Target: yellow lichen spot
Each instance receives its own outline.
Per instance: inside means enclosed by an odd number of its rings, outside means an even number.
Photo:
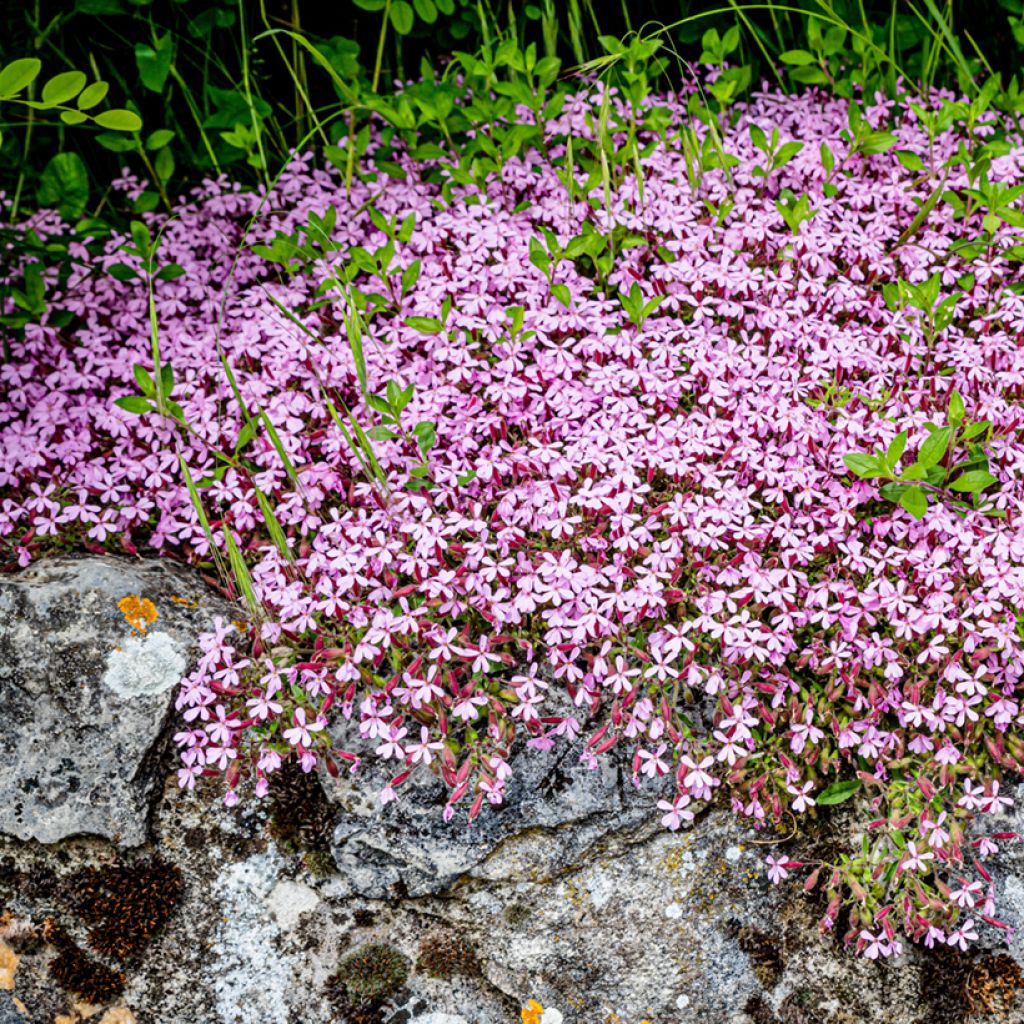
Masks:
[[[531,999],[527,1002],[527,1006],[522,1008],[521,1013],[521,1018],[522,1024],[540,1024],[541,1016],[544,1010],[543,1006],[535,1000]]]
[[[187,608],[194,609],[199,607],[198,601],[188,599],[171,595],[170,600],[174,603]]]
[[[145,633],[150,625],[155,622],[158,616],[156,608],[152,601],[134,594],[130,594],[118,601],[118,607],[127,622],[138,632]]]
[[[14,978],[19,962],[19,956],[5,943],[0,941],[0,990],[7,991],[12,991],[14,987]]]

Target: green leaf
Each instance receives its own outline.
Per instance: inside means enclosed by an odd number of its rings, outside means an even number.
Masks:
[[[863,139],[860,144],[859,151],[867,155],[873,155],[885,152],[897,144],[897,140],[896,136],[888,132],[869,132]]]
[[[174,280],[184,275],[186,270],[177,263],[171,263],[162,267],[155,276],[157,280],[165,281]]]
[[[829,82],[829,79],[825,72],[819,67],[807,66],[795,67],[790,73],[790,77],[794,80],[806,84],[825,84]]]
[[[135,149],[135,143],[133,139],[111,132],[104,132],[96,135],[96,141],[107,150],[114,152],[127,152]]]
[[[149,372],[140,364],[133,364],[133,376],[140,390],[144,395],[149,396],[155,395],[155,384]]]
[[[117,131],[137,132],[142,128],[142,122],[139,116],[130,110],[118,108],[101,112],[95,119],[96,123],[101,127]]]
[[[964,430],[963,439],[969,441],[987,431],[991,426],[991,422],[987,419],[969,424]]]
[[[816,796],[816,801],[818,805],[828,806],[838,804],[845,801],[854,795],[862,785],[859,779],[838,782],[829,787]]]
[[[35,80],[41,69],[41,61],[35,58],[23,58],[14,61],[4,67],[0,72],[0,97],[6,98],[11,97],[22,91]]]
[[[174,171],[175,163],[172,151],[168,148],[163,148],[157,152],[154,162],[154,168],[157,178],[161,184],[166,184],[170,179]]]
[[[947,414],[947,420],[952,427],[958,427],[963,421],[966,412],[965,405],[962,397],[957,390],[953,390],[950,396],[949,404]]]
[[[62,110],[60,114],[61,121],[68,125],[77,125],[85,122],[88,118],[86,114],[76,110]]]
[[[955,491],[975,494],[998,482],[997,478],[987,470],[973,470],[963,474],[949,484],[950,488]]]
[[[255,419],[250,419],[242,426],[236,441],[234,451],[236,456],[254,439],[258,432],[258,423]]]
[[[168,129],[160,129],[152,132],[148,137],[145,144],[145,148],[150,151],[160,150],[171,142],[175,136],[175,131]]]
[[[86,110],[95,106],[105,98],[109,90],[109,84],[104,81],[98,81],[93,83],[83,90],[76,100],[76,105],[79,110]]]
[[[139,220],[132,220],[129,226],[133,243],[139,254],[143,257],[148,256],[151,245],[151,234],[149,229],[143,221]]]
[[[108,274],[119,281],[125,282],[137,279],[139,275],[135,269],[124,263],[119,262],[114,264],[107,268]]]
[[[899,499],[899,505],[911,514],[915,519],[920,520],[927,514],[928,502],[926,492],[919,486],[915,486],[905,488]]]
[[[395,431],[389,428],[381,426],[377,426],[366,430],[366,435],[373,440],[391,440],[400,437]]]
[[[403,296],[409,293],[415,285],[419,278],[421,271],[421,261],[416,258],[403,273],[401,279],[402,285],[401,290]]]
[[[858,477],[865,479],[880,475],[885,475],[879,460],[876,456],[869,455],[865,453],[850,453],[842,457],[847,468]]]
[[[436,427],[434,423],[429,421],[422,421],[413,428],[413,433],[416,437],[421,451],[424,455],[436,444]]]
[[[37,192],[37,199],[41,206],[57,208],[63,217],[72,218],[80,216],[87,206],[89,197],[89,179],[84,163],[76,153],[65,152],[56,154],[48,163],[41,176]]]
[[[75,12],[91,15],[117,15],[125,12],[119,0],[76,0],[74,7]]]
[[[952,432],[948,426],[934,430],[926,440],[922,443],[917,460],[919,464],[926,468],[937,466],[945,456]]]
[[[787,64],[798,66],[803,66],[816,63],[816,59],[813,54],[807,51],[798,49],[781,52],[778,58]]]
[[[571,298],[570,291],[567,285],[563,284],[556,284],[551,286],[551,293],[554,298],[567,308],[571,306]]]
[[[403,320],[404,324],[422,333],[433,334],[440,333],[443,326],[440,320],[432,317],[416,316],[411,316]]]
[[[118,407],[130,413],[139,414],[145,413],[149,411],[153,408],[148,399],[141,396],[126,396],[115,400],[114,404]]]
[[[433,24],[437,18],[437,7],[432,0],[413,0],[416,13],[421,20],[428,24]]]
[[[889,446],[886,455],[886,459],[890,468],[894,468],[904,451],[906,446],[908,436],[907,431],[901,431]]]
[[[413,7],[405,0],[394,0],[390,10],[390,18],[392,26],[399,35],[407,35],[413,28],[415,17]]]
[[[908,170],[916,172],[922,171],[926,168],[924,162],[920,156],[912,151],[900,149],[895,154],[901,165]]]
[[[45,105],[57,105],[65,103],[79,94],[86,84],[86,75],[79,71],[70,71],[56,75],[44,84],[40,98]]]
[[[141,82],[148,90],[158,93],[162,92],[171,68],[173,53],[173,37],[169,32],[156,39],[153,46],[138,42],[135,46],[135,56]]]

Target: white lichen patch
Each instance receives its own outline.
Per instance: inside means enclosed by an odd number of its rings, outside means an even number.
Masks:
[[[217,1020],[221,1024],[287,1024],[290,1018],[287,996],[297,987],[292,964],[280,954],[275,941],[281,932],[268,910],[267,897],[273,889],[283,862],[271,851],[227,866],[216,879],[213,888],[213,902],[221,914],[221,921],[210,948],[210,983],[215,995]]]
[[[186,660],[178,645],[167,633],[159,632],[141,636],[130,636],[120,648],[109,653],[103,684],[118,695],[127,698],[151,696],[165,692],[178,684],[186,671]]]
[[[267,900],[268,906],[279,927],[285,931],[290,931],[298,922],[302,914],[315,909],[321,900],[315,890],[301,882],[282,880],[272,890]]]

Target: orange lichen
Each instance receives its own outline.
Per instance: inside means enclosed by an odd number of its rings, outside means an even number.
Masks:
[[[177,596],[171,596],[170,599],[173,603],[187,608],[194,609],[199,607],[198,601],[192,600]]]
[[[521,1013],[521,1018],[522,1024],[539,1024],[544,1009],[542,1005],[532,998],[527,1002],[527,1006],[522,1008]]]
[[[152,623],[156,621],[158,614],[154,603],[150,600],[134,594],[130,594],[121,599],[118,603],[118,607],[127,622],[138,632],[144,634]]]

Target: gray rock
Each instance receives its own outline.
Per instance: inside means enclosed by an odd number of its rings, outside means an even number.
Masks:
[[[96,1014],[99,1024],[340,1024],[345,1018],[327,991],[341,957],[368,943],[388,943],[417,965],[424,949],[475,949],[475,957],[453,958],[449,977],[433,977],[418,965],[381,1012],[384,1024],[514,1024],[530,998],[559,1011],[567,1024],[979,1024],[985,1020],[1024,1023],[1024,992],[998,1017],[987,1016],[971,985],[991,970],[1024,963],[1024,844],[1007,843],[990,865],[1000,888],[1000,916],[1018,929],[1010,947],[990,939],[965,954],[911,947],[895,963],[858,960],[816,930],[822,906],[800,892],[799,878],[773,888],[764,877],[764,856],[781,850],[799,857],[806,835],[778,848],[723,809],[713,809],[676,834],[659,827],[655,790],[633,790],[627,770],[610,766],[593,773],[578,765],[576,751],[516,752],[516,778],[503,809],[486,808],[472,828],[440,818],[446,791],[423,772],[400,789],[401,802],[379,809],[375,796],[387,773],[375,769],[331,783],[339,814],[333,850],[340,871],[324,878],[321,859],[275,846],[265,829],[268,804],[249,797],[231,811],[222,805],[216,785],[189,794],[175,785],[173,752],[154,743],[174,689],[162,690],[161,668],[122,672],[106,686],[111,636],[124,637],[115,603],[128,591],[152,597],[160,615],[148,632],[165,631],[184,657],[207,616],[235,612],[172,566],[90,560],[37,567],[0,585],[0,693],[15,736],[36,703],[46,717],[54,758],[67,758],[84,786],[90,772],[110,770],[84,734],[57,719],[65,707],[115,738],[136,707],[151,706],[149,749],[133,748],[136,768],[108,782],[144,823],[147,787],[163,778],[143,849],[114,852],[98,827],[71,829],[95,833],[46,846],[0,835],[0,939],[6,915],[35,924],[36,939],[22,939],[12,993],[0,992],[0,1022],[48,1022],[71,1012],[76,999],[55,984],[41,922],[52,916],[83,949],[127,975],[116,1015]],[[183,904],[143,950],[123,964],[97,952],[72,894],[91,867],[155,854],[179,868],[183,881]],[[36,675],[51,685],[30,692],[12,689],[12,637],[39,660]],[[998,831],[1024,831],[1024,811],[993,824]],[[80,820],[91,809],[59,806],[55,821]],[[89,702],[80,697],[75,667],[88,664]],[[849,840],[836,811],[816,823]],[[7,753],[0,776],[29,774]],[[192,611],[169,600],[171,594],[202,602]],[[40,749],[27,743],[22,761],[40,760]],[[19,680],[30,674],[27,657],[16,662]]]
[[[7,992],[0,990],[0,1024],[25,1024],[25,1018],[18,1010],[11,995]]]
[[[656,798],[653,787],[636,792],[623,766],[607,761],[594,771],[578,764],[579,749],[556,748],[546,752],[531,750],[518,753],[504,803],[496,807],[486,806],[473,824],[467,827],[465,805],[447,824],[441,816],[449,792],[441,780],[421,770],[399,788],[400,800],[381,808],[376,797],[391,773],[376,768],[324,782],[342,809],[331,849],[340,872],[351,893],[373,899],[443,893],[466,876],[508,879],[515,863],[533,879],[556,875],[568,864],[577,864],[608,835],[638,828],[652,821]]]
[[[192,658],[197,636],[210,627],[215,616],[238,617],[238,609],[204,586],[192,572],[164,560],[134,561],[102,557],[47,559],[13,575],[0,576],[0,708],[5,734],[0,754],[0,832],[49,844],[80,833],[103,836],[129,846],[144,842],[161,738],[177,686]],[[150,601],[158,617],[142,632],[132,629],[118,603],[131,594]]]

